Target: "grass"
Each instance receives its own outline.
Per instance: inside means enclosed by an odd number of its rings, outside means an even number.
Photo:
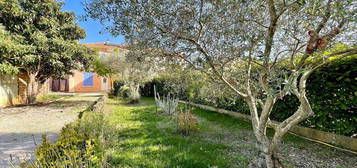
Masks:
[[[116,109],[110,117],[110,122],[118,126],[120,136],[119,143],[113,155],[111,164],[116,165],[120,165],[120,167],[192,167],[196,168],[221,167],[233,167],[238,158],[243,162],[247,162],[248,159],[243,156],[227,155],[231,148],[226,144],[203,139],[196,135],[186,136],[181,136],[176,129],[176,123],[171,117],[164,114],[156,114],[153,99],[145,98],[137,105],[127,105],[121,101]],[[209,131],[209,126],[201,122],[199,132],[204,131]],[[203,113],[198,110],[197,113]],[[242,127],[246,127],[245,123]]]
[[[58,167],[90,167],[89,163],[95,165],[91,167],[145,168],[238,168],[247,167],[249,163],[258,153],[255,147],[255,141],[250,122],[246,120],[233,118],[229,116],[210,111],[194,108],[192,112],[198,122],[197,130],[189,135],[183,136],[182,132],[178,131],[178,125],[175,118],[164,113],[157,113],[153,98],[143,98],[139,104],[128,104],[124,100],[110,98],[104,105],[104,113],[94,113],[89,111],[85,113],[84,117],[71,124],[61,131],[60,140],[51,145],[44,145],[41,151],[37,152],[37,158],[43,158],[44,165],[58,163]],[[280,149],[280,154],[286,168],[301,167],[347,167],[353,167],[357,160],[354,155],[323,146],[292,135],[286,135]],[[80,154],[80,156],[54,155],[49,154],[48,150],[57,153],[65,153]],[[268,135],[272,136],[274,130],[268,129]],[[83,100],[75,98],[77,104]],[[87,155],[83,156],[83,150]]]
[[[57,100],[61,98],[61,96],[53,94],[46,94],[44,95],[39,97],[38,100],[40,102],[44,102]]]
[[[248,167],[249,162],[257,155],[257,151],[255,147],[255,141],[250,122],[243,119],[238,119],[214,112],[200,109],[194,109],[193,113],[198,119],[198,131],[188,136],[182,136],[177,130],[177,124],[174,118],[163,113],[156,113],[155,101],[151,98],[143,98],[139,104],[126,104],[123,100],[109,99],[105,107],[106,111],[110,112],[107,118],[111,125],[115,125],[117,132],[117,137],[115,145],[111,150],[109,163],[115,167],[130,167],[161,168],[171,167],[178,168],[196,168],[227,167],[231,168],[238,167]],[[281,152],[284,159],[282,160],[286,167],[293,167],[297,160],[309,158],[318,159],[314,164],[329,164],[329,162],[323,163],[331,158],[350,159],[350,155],[334,151],[330,148],[322,146],[292,135],[287,135],[284,139]],[[268,135],[272,135],[274,130],[268,129]],[[299,154],[299,151],[306,151],[308,155]],[[290,159],[292,151],[294,158],[292,164]],[[345,165],[349,165],[354,161],[349,161]],[[307,161],[298,161],[299,164]]]

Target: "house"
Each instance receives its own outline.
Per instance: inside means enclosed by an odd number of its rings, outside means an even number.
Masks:
[[[70,75],[63,79],[53,79],[50,81],[51,89],[52,91],[69,92],[77,93],[78,92],[108,92],[111,90],[112,82],[112,78],[103,77],[93,72],[83,72],[75,70],[72,75]],[[126,51],[128,46],[108,43],[106,42],[101,43],[84,43],[84,45],[97,51],[99,56],[103,57],[105,56],[121,50]]]
[[[16,104],[18,101],[18,81],[17,76],[4,75],[0,75],[0,107],[8,105]]]
[[[74,70],[72,75],[70,75],[63,79],[49,79],[39,86],[39,96],[47,93],[50,91],[73,92],[110,92],[112,84],[112,79],[101,76],[95,73],[89,72],[82,72]],[[8,75],[0,74],[0,107],[8,106],[16,104],[21,104],[26,102],[26,85],[18,79],[20,78],[27,82],[29,78],[25,72],[21,72],[16,75]],[[98,52],[100,56],[105,56],[117,51],[121,51],[125,52],[128,50],[127,46],[123,45],[112,44],[104,42],[102,43],[92,43],[82,44],[88,47],[92,48]]]
[[[26,103],[26,86],[22,81],[21,83],[20,78],[26,82],[28,82],[29,78],[26,72],[21,72],[16,75],[8,75],[0,74],[0,107],[9,106],[17,104],[21,104]],[[40,96],[45,94],[49,92],[49,85],[48,80],[43,83],[39,85],[38,95]]]

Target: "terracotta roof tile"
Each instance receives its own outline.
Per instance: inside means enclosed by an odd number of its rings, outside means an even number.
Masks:
[[[126,50],[128,49],[128,45],[120,45],[112,44],[104,42],[101,42],[97,43],[84,43],[82,44],[90,48],[94,48],[99,50],[100,52],[111,53],[116,49]]]

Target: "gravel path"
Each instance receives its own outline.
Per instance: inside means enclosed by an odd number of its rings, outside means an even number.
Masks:
[[[93,103],[97,98],[98,94],[77,94],[74,96],[63,96],[54,102],[28,106],[20,106],[0,109],[0,168],[10,167],[9,160],[13,160],[14,164],[32,157],[32,153],[40,143],[43,135],[47,136],[50,141],[55,141],[58,136],[58,134],[63,126],[77,119],[79,112],[87,108],[89,104]]]

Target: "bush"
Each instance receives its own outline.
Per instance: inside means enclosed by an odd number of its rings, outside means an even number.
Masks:
[[[178,103],[179,99],[176,97],[172,96],[171,97],[169,93],[166,97],[164,96],[160,97],[159,93],[156,92],[156,89],[154,85],[155,102],[157,106],[167,114],[171,115],[175,114],[176,110],[177,106],[178,108]]]
[[[139,88],[135,86],[134,88],[133,86],[131,87],[126,85],[122,85],[124,86],[121,86],[117,93],[117,96],[120,97],[121,97],[128,101],[128,103],[132,104],[134,103],[138,103],[141,97],[139,90]]]
[[[129,87],[125,85],[121,86],[123,87],[120,87],[119,91],[116,93],[118,93],[117,96],[124,98],[128,98],[130,94],[130,87]]]
[[[117,138],[116,133],[105,119],[102,114],[86,114],[82,119],[70,124],[66,125],[61,131],[59,139],[54,143],[49,142],[47,138],[43,136],[43,143],[35,150],[36,159],[28,162],[22,163],[21,167],[37,168],[38,167],[57,167],[61,168],[70,167],[91,167],[95,168],[100,167],[110,167],[108,163],[110,159],[109,155],[107,155],[106,150],[114,146]]]
[[[129,103],[133,104],[135,103],[139,103],[141,96],[139,91],[139,87],[131,87],[130,86],[128,95],[127,99],[129,102]]]
[[[51,143],[43,136],[43,141],[41,146],[35,151],[36,159],[34,163],[31,167],[98,167],[100,159],[98,157],[95,152],[95,148],[97,148],[98,144],[95,139],[90,138],[89,136],[84,133],[79,131],[77,126],[73,125],[68,125],[62,130],[61,135],[59,139],[56,143]]]
[[[154,89],[154,85],[158,94],[159,93],[161,95],[168,95],[169,91],[170,92],[169,86],[165,84],[166,79],[158,77],[159,78],[155,78],[151,81],[146,83],[145,84],[141,89],[141,95],[148,97],[153,97],[155,96]]]
[[[314,116],[301,123],[301,125],[329,132],[350,136],[357,133],[356,127],[357,123],[357,98],[356,100],[357,93],[356,78],[357,70],[357,57],[347,59],[341,60],[320,68],[312,74],[308,81],[307,88],[310,101],[315,114]],[[281,121],[291,114],[297,109],[298,101],[294,96],[286,96],[283,101],[278,101],[277,104],[273,110],[273,119]]]
[[[112,95],[117,96],[119,93],[119,91],[122,86],[124,86],[124,83],[120,81],[117,80],[113,82],[113,89],[111,93]]]
[[[197,131],[198,127],[198,123],[197,119],[192,113],[192,109],[187,109],[189,110],[186,110],[179,112],[177,116],[178,130],[182,135],[187,136],[191,134],[192,132]]]

